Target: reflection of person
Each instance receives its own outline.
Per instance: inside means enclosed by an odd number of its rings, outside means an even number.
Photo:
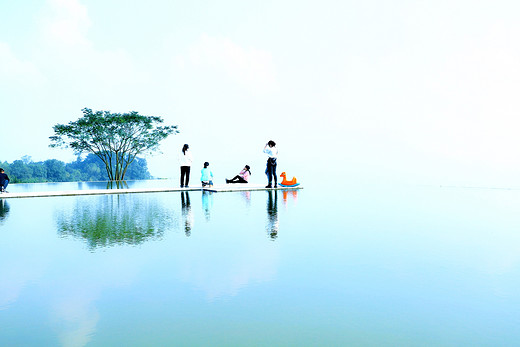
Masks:
[[[0,199],[0,222],[6,219],[9,213],[10,208],[8,202],[4,199]]]
[[[181,209],[184,222],[185,233],[188,238],[191,234],[192,224],[192,219],[191,206],[190,202],[189,193],[186,191],[182,192],[181,193],[181,205],[182,209]]]
[[[204,167],[201,171],[201,181],[202,187],[206,187],[204,186],[209,185],[211,188],[213,185],[213,175],[212,171],[207,167],[209,167],[209,163],[207,162],[204,163]]]
[[[274,177],[274,188],[278,187],[277,186],[277,181],[276,168],[277,164],[278,150],[274,141],[270,140],[265,146],[263,152],[267,154],[268,158],[265,172],[268,178],[268,184],[265,188],[272,188],[272,181]]]
[[[249,191],[244,191],[243,190],[242,195],[246,203],[246,206],[249,207],[251,203],[251,192]]]
[[[180,186],[181,188],[185,187],[188,188],[190,172],[191,165],[193,161],[193,159],[188,144],[184,144],[183,148],[182,149],[182,153],[179,158],[181,174],[180,181]]]
[[[277,199],[277,190],[273,191],[268,191],[268,196],[266,212],[267,210],[267,224],[266,228],[269,235],[272,240],[276,239],[278,235],[279,224],[278,220]]]
[[[2,168],[0,168],[0,191],[3,193],[8,193],[6,190],[7,187],[9,183],[9,178]]]
[[[207,191],[205,189],[202,193],[202,205],[206,219],[208,222],[210,219],[210,211],[213,205],[213,192]]]
[[[250,168],[249,165],[245,165],[244,169],[240,171],[238,175],[237,175],[231,179],[226,179],[226,183],[248,183],[249,177],[251,174]]]

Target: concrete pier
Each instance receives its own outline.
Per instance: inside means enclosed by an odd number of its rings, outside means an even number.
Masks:
[[[0,198],[20,198],[43,197],[74,196],[91,195],[125,194],[140,193],[178,192],[190,191],[230,192],[252,191],[285,190],[303,189],[303,186],[291,187],[264,188],[265,186],[245,184],[228,184],[224,185],[215,185],[212,187],[205,187],[197,186],[186,188],[143,188],[111,189],[95,189],[60,191],[30,192],[17,192],[1,193]]]

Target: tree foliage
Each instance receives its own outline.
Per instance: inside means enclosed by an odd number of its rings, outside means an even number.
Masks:
[[[143,116],[134,111],[127,113],[112,113],[108,111],[93,111],[88,108],[84,108],[82,117],[67,124],[58,124],[53,127],[55,135],[50,137],[51,143],[50,147],[67,147],[72,148],[75,154],[93,153],[103,162],[109,180],[123,180],[130,165],[138,155],[158,151],[160,141],[172,134],[178,133],[177,126],[160,126],[163,122],[162,118],[157,116]]]
[[[6,171],[12,183],[60,182],[83,181],[102,181],[106,180],[106,172],[104,163],[95,154],[88,154],[84,159],[78,158],[69,164],[55,159],[50,159],[38,162],[33,162],[28,156],[24,156],[21,160],[16,160],[11,163],[0,161],[0,166]],[[150,179],[152,177],[149,172],[146,159],[137,157],[129,166],[125,177],[130,180]]]

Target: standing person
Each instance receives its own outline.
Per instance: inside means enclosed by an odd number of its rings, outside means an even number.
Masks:
[[[179,160],[180,164],[181,175],[180,178],[180,187],[183,188],[188,188],[191,164],[192,164],[193,160],[188,144],[184,144],[183,148],[182,149],[182,153]]]
[[[276,170],[277,162],[278,150],[274,141],[270,140],[265,146],[263,152],[267,154],[268,156],[267,164],[265,172],[268,178],[268,184],[265,188],[272,188],[272,181],[274,176],[274,188],[277,188],[277,179]]]
[[[251,174],[249,165],[245,165],[244,169],[240,171],[238,175],[237,175],[231,179],[226,179],[226,183],[248,183],[249,177]]]
[[[204,167],[201,171],[201,183],[202,187],[206,187],[204,186],[209,185],[211,188],[213,185],[213,175],[212,171],[207,167],[209,167],[209,163],[207,162],[204,163]]]
[[[0,191],[3,193],[8,193],[6,190],[7,187],[10,181],[8,176],[1,167],[0,169]]]

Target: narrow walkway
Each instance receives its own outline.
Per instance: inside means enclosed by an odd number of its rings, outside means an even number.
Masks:
[[[271,190],[285,190],[304,189],[301,186],[291,187],[266,188],[262,186],[249,185],[243,184],[232,184],[234,185],[214,186],[211,188],[194,187],[186,188],[156,188],[112,189],[101,189],[81,190],[59,191],[33,192],[20,192],[0,193],[0,199],[7,198],[18,198],[41,197],[73,196],[92,195],[124,194],[139,193],[175,192],[190,191],[229,192]]]

